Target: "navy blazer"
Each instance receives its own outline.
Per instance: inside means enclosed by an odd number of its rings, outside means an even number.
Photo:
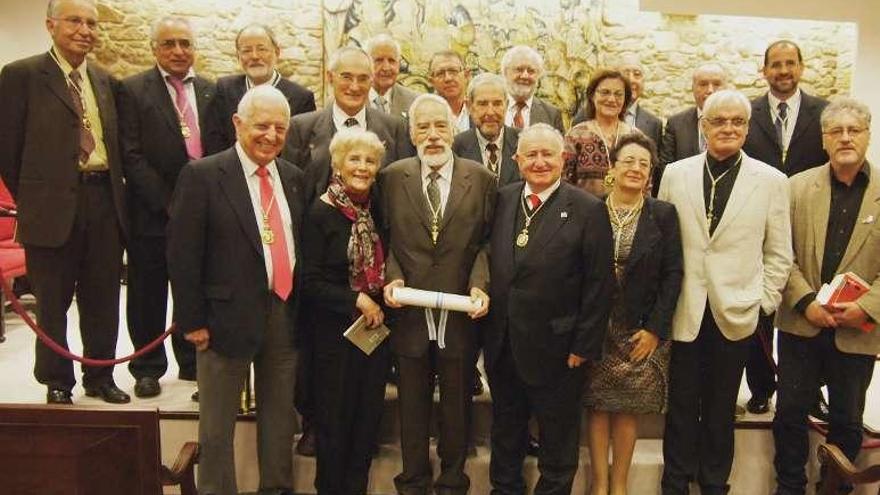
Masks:
[[[210,332],[210,347],[221,355],[237,358],[252,358],[260,347],[266,330],[268,309],[272,294],[268,286],[262,243],[243,168],[234,147],[225,151],[190,163],[181,171],[171,204],[167,248],[168,270],[174,296],[176,325],[180,331],[187,332],[206,327]],[[293,291],[286,304],[292,321],[296,321],[297,287],[302,265],[300,242],[301,224],[305,209],[303,201],[302,172],[290,163],[278,158],[276,163],[290,211],[296,260]]]
[[[518,143],[519,131],[512,127],[505,126],[503,144],[500,151],[501,161],[497,182],[499,187],[521,180],[518,165],[514,159]],[[452,146],[453,152],[458,156],[472,160],[483,164],[483,154],[476,134],[477,130],[473,128],[456,135]]]
[[[683,275],[683,251],[676,207],[670,203],[650,198],[646,198],[638,223],[624,274],[623,294],[627,328],[643,328],[663,339],[669,339],[670,326],[680,292]]]
[[[484,348],[487,370],[492,369],[503,349],[506,335],[520,375],[525,383],[539,387],[553,382],[566,368],[568,355],[573,354],[591,360],[600,358],[606,331],[613,287],[612,262],[612,235],[606,208],[601,200],[563,181],[543,212],[521,257],[515,261],[515,240],[519,232],[516,224],[524,183],[511,184],[499,190],[490,243],[490,311],[488,324],[484,328]]]

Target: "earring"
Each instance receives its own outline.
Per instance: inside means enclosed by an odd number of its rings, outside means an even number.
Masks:
[[[604,178],[603,182],[606,188],[610,188],[609,189],[613,187],[615,182],[615,178],[610,169],[609,169],[606,174]]]

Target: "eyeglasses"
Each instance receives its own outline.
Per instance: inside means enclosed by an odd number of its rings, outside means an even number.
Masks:
[[[188,39],[167,39],[158,42],[158,46],[163,49],[168,50],[172,50],[176,47],[179,47],[183,50],[188,50],[193,48],[193,42]]]
[[[239,48],[238,52],[241,55],[250,56],[255,54],[260,57],[268,55],[272,50],[268,47],[261,45],[255,47],[251,46]]]
[[[370,84],[371,80],[371,76],[367,74],[361,74],[357,75],[347,72],[337,74],[338,79],[347,85],[355,83],[362,86]]]
[[[525,74],[529,76],[533,76],[538,74],[538,69],[532,66],[522,65],[523,66],[511,67],[509,70],[518,75],[521,74]]]
[[[743,128],[748,124],[748,120],[744,118],[738,117],[732,118],[715,117],[711,118],[703,118],[711,127],[716,128],[722,128],[730,125],[736,128]]]
[[[61,18],[55,17],[49,17],[54,20],[65,22],[73,26],[78,30],[84,26],[93,31],[97,31],[99,26],[97,19],[86,19],[75,16],[70,17]]]
[[[867,128],[855,127],[835,127],[830,129],[822,132],[825,134],[835,139],[840,139],[846,133],[849,137],[854,138],[858,138],[869,130]]]
[[[650,160],[640,160],[633,157],[626,157],[628,158],[621,159],[616,162],[617,165],[621,165],[627,168],[637,168],[649,169],[651,168],[651,164]]]
[[[606,89],[600,89],[596,91],[597,96],[604,98],[612,97],[616,99],[625,99],[625,91],[614,91]]]
[[[451,68],[438,69],[431,72],[431,76],[435,78],[444,78],[448,76],[454,77],[458,77],[463,71],[461,67]]]

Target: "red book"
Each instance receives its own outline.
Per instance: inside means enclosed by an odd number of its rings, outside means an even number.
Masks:
[[[833,310],[833,305],[838,303],[853,302],[859,299],[862,295],[870,290],[871,286],[856,274],[851,272],[846,272],[835,276],[831,282],[822,286],[816,296],[816,301],[823,305],[826,309]],[[876,323],[868,321],[861,326],[862,331],[867,333],[872,331],[876,328]]]

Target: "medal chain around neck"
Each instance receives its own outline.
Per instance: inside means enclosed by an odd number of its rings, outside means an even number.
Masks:
[[[633,222],[636,217],[641,210],[644,204],[644,197],[640,195],[638,201],[634,207],[628,210],[626,214],[621,217],[617,211],[618,207],[614,202],[613,193],[608,195],[608,200],[606,203],[612,222],[618,229],[614,233],[614,267],[619,270],[620,246],[623,230],[626,226]]]
[[[711,182],[709,204],[707,211],[707,218],[708,226],[711,230],[711,226],[714,219],[714,209],[717,184],[733,169],[741,164],[742,160],[742,156],[741,152],[736,162],[716,178],[712,173],[708,163],[708,153],[704,161],[705,169],[709,176]]]
[[[271,196],[268,203],[267,208],[264,209],[260,203],[260,211],[262,219],[262,239],[265,244],[272,244],[274,241],[274,234],[269,221],[269,214],[270,213],[275,201],[274,182],[271,175],[266,176],[269,180],[272,192]]]
[[[546,203],[546,201],[542,201],[530,214],[526,206],[527,199],[528,195],[521,198],[520,205],[524,215],[525,223],[520,233],[517,237],[517,246],[522,248],[528,243],[529,229],[532,219],[543,207]]]
[[[86,121],[88,121],[85,111],[86,107],[86,101],[84,95],[84,91],[70,76],[70,74],[65,71],[57,55],[54,50],[50,50],[49,53],[51,58],[55,61],[62,73],[65,80],[69,87],[72,87],[79,97],[80,99],[83,110],[83,118],[87,128],[90,128],[90,124]],[[72,69],[76,71],[77,69]]]

